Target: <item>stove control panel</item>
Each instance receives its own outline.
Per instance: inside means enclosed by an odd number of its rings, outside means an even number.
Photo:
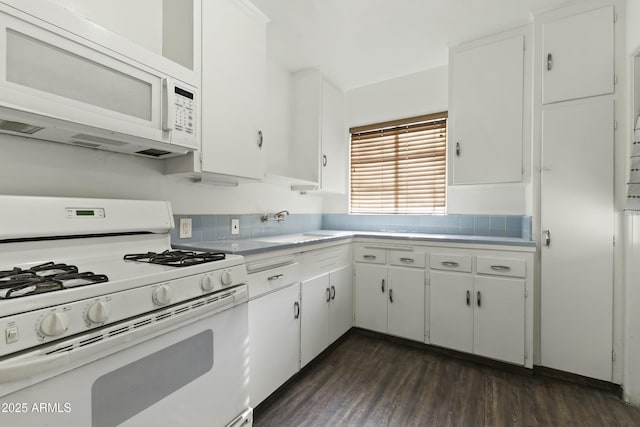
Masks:
[[[157,310],[159,306],[170,308],[174,304],[219,291],[226,287],[244,284],[248,282],[246,267],[242,264],[220,270],[197,274],[168,281],[164,281],[118,292],[75,301],[69,303],[0,318],[0,329],[5,331],[5,339],[0,342],[0,357],[9,354],[73,335],[93,330],[97,331],[110,324]]]

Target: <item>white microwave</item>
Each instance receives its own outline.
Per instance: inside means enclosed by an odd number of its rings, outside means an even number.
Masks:
[[[84,34],[98,33],[103,37],[111,37],[106,30],[91,28],[92,24],[49,2],[41,1],[37,3],[40,17],[55,15],[56,21],[37,18],[20,6],[35,3],[31,1],[0,0],[0,132],[15,135],[154,158],[166,158],[184,154],[199,148],[199,88],[150,67],[79,34],[83,34],[83,27],[88,27]],[[59,22],[69,23],[63,27]]]

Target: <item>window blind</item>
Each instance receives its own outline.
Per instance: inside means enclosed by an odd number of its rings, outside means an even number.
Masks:
[[[404,214],[445,213],[446,199],[446,144],[447,112],[424,116],[360,127],[350,129],[351,135],[351,158],[350,213],[391,214]]]

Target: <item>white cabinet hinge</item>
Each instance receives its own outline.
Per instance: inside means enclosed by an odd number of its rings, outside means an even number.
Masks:
[[[199,158],[200,168],[202,168],[203,162],[203,155],[202,151],[199,151]]]
[[[615,247],[616,243],[615,236],[613,236],[613,247]]]
[[[616,356],[615,351],[612,350],[612,361],[616,361]]]
[[[614,130],[617,130],[618,126],[617,120],[614,120],[613,126]]]
[[[428,330],[426,331],[425,332],[425,341],[427,341],[427,343],[430,339],[430,331]]]
[[[525,298],[529,297],[528,296],[528,292],[526,288],[525,287],[524,294]]]
[[[614,84],[615,86],[618,82],[618,80],[617,75],[614,75]]]

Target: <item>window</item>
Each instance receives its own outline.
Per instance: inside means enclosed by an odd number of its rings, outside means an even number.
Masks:
[[[446,140],[447,112],[366,126],[351,128],[351,158],[350,213],[385,214],[444,214],[446,203]]]

